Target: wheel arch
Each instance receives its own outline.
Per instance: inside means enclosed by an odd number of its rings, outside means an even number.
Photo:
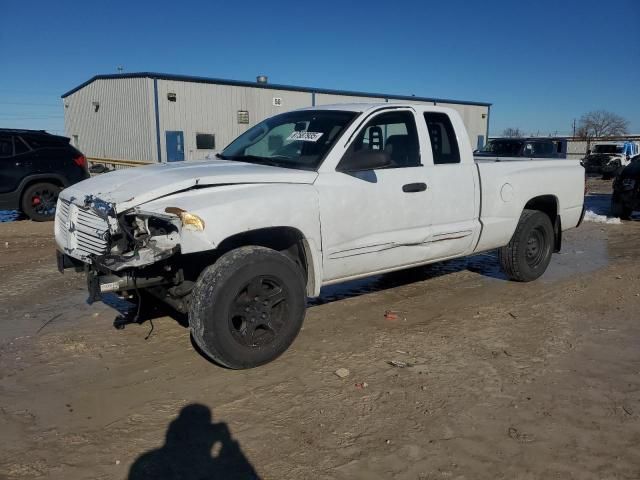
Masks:
[[[542,195],[531,198],[522,209],[536,210],[545,213],[549,218],[553,226],[554,232],[554,252],[560,252],[562,241],[562,233],[561,218],[559,212],[559,203],[558,198],[554,195],[549,194],[547,195]]]
[[[67,180],[62,176],[57,174],[40,174],[36,175],[31,175],[26,177],[22,180],[18,189],[18,201],[20,206],[22,204],[23,196],[26,190],[31,186],[37,183],[52,183],[57,185],[63,188],[67,188],[68,184]]]
[[[316,296],[319,292],[320,284],[319,280],[320,264],[315,246],[299,229],[289,226],[273,226],[243,232],[232,235],[221,241],[216,249],[216,254],[221,255],[240,246],[255,245],[273,249],[287,255],[302,269],[306,282],[307,296]]]

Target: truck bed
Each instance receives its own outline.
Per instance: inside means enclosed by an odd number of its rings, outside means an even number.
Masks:
[[[507,243],[517,224],[521,212],[525,208],[524,199],[545,198],[554,203],[560,216],[562,230],[575,227],[579,222],[584,200],[584,168],[577,168],[580,164],[579,160],[567,159],[553,159],[517,157],[502,157],[498,159],[487,158],[475,159],[475,163],[478,170],[481,185],[480,218],[483,228],[476,251],[488,250]]]

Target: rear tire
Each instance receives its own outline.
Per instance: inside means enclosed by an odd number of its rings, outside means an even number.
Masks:
[[[55,211],[58,197],[61,187],[55,184],[47,182],[39,182],[27,187],[23,193],[21,203],[21,209],[23,213],[31,219],[38,222],[47,221],[52,221],[55,217]]]
[[[616,198],[615,194],[612,196],[610,212],[613,217],[617,217],[623,220],[629,220],[632,213],[632,209],[626,206]]]
[[[554,232],[550,217],[541,211],[524,209],[515,231],[509,243],[498,251],[499,260],[503,271],[509,279],[521,282],[533,281],[541,276],[549,265],[554,247]]]
[[[257,246],[244,246],[228,252],[201,273],[193,289],[189,315],[189,322],[193,339],[202,352],[215,362],[232,369],[252,368],[272,361],[284,352],[296,337],[302,325],[306,307],[305,282],[300,268],[287,256],[274,250]]]

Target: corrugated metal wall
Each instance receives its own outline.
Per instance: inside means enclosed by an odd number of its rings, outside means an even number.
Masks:
[[[483,136],[486,143],[487,128],[489,119],[488,107],[482,106],[463,104],[439,103],[435,103],[437,105],[451,108],[459,112],[466,126],[471,144],[475,148],[479,134]],[[422,105],[434,105],[434,103],[417,100],[408,101],[395,99],[392,97],[363,97],[342,95],[316,94],[316,105],[322,105],[338,103],[376,103],[393,102],[410,103]]]
[[[158,161],[157,145],[159,139],[161,160],[166,162],[166,131],[182,131],[184,136],[184,160],[202,159],[214,150],[197,150],[196,133],[215,134],[215,152],[221,150],[240,134],[263,119],[281,112],[316,105],[346,103],[407,102],[403,100],[333,94],[303,92],[252,87],[145,78],[98,79],[65,98],[65,132],[73,140],[77,137],[80,150],[89,156],[128,160]],[[437,103],[458,110],[467,128],[471,145],[476,147],[478,135],[486,135],[489,118],[487,106]],[[238,123],[238,111],[248,112],[249,124]],[[156,119],[154,82],[157,82],[157,93],[159,129],[156,129]],[[426,104],[434,103],[416,100],[409,103]],[[95,112],[93,104],[96,100],[101,105]],[[170,101],[168,94],[175,94],[175,101]]]
[[[158,80],[159,107],[162,159],[167,160],[166,152],[165,131],[177,130],[184,132],[185,160],[201,159],[211,152],[210,150],[196,150],[196,133],[214,133],[216,150],[221,150],[240,134],[263,119],[290,110],[310,106],[313,96],[309,93],[224,85]],[[249,124],[239,124],[237,117],[238,111],[247,111],[249,115]],[[168,101],[168,93],[176,93],[176,102]],[[282,102],[281,106],[273,106],[274,98],[280,98]]]
[[[456,110],[461,116],[466,127],[472,148],[476,148],[478,141],[478,136],[483,136],[483,143],[486,143],[487,139],[488,124],[489,118],[489,107],[485,106],[462,104],[437,103],[437,105],[451,108]]]
[[[372,97],[363,97],[344,95],[326,94],[320,93],[315,94],[316,100],[316,105],[324,105],[342,103],[383,103],[387,100],[383,97],[376,98]]]
[[[157,161],[153,89],[153,80],[146,78],[124,78],[116,80],[97,80],[63,99],[64,109],[65,132],[86,156],[128,160]],[[95,110],[94,102],[99,102],[99,109]]]

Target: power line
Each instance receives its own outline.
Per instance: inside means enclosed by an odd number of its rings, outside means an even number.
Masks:
[[[5,105],[9,105],[30,106],[45,106],[58,107],[62,107],[62,104],[44,103],[21,102],[10,102],[0,101],[0,104]]]
[[[17,112],[4,113],[0,112],[0,116],[18,117],[25,116],[39,116],[53,118],[62,118],[65,116],[62,114],[45,113],[31,112],[25,112],[15,113]]]

